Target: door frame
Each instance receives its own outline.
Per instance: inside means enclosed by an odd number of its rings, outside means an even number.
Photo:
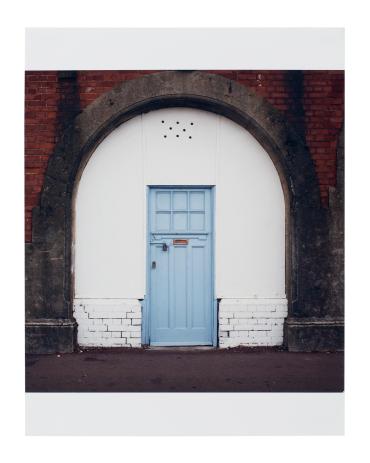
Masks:
[[[210,190],[210,199],[211,205],[210,209],[211,219],[211,231],[210,235],[211,243],[211,295],[212,309],[211,318],[212,340],[212,347],[218,347],[218,306],[215,291],[215,204],[215,185],[160,185],[147,185],[145,197],[146,201],[145,205],[146,213],[146,256],[145,260],[146,274],[146,286],[145,295],[142,304],[142,329],[141,333],[142,341],[142,345],[146,346],[150,345],[150,329],[151,305],[150,296],[151,292],[150,281],[150,231],[151,227],[150,210],[150,203],[149,199],[151,190],[155,188],[168,189],[206,189]]]

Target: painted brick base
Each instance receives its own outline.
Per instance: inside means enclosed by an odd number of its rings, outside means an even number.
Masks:
[[[240,346],[277,346],[283,344],[283,330],[284,320],[287,315],[287,299],[222,299],[219,305],[219,347],[224,348]]]
[[[287,299],[222,299],[219,305],[219,347],[224,348],[240,346],[277,346],[283,344],[283,330],[284,320],[287,316]],[[80,346],[91,347],[141,347],[141,334],[142,314],[140,301],[132,299],[116,300],[102,299],[74,299],[74,316],[78,324],[77,341]]]
[[[141,305],[138,300],[130,299],[74,299],[74,316],[78,324],[77,337],[77,341],[80,346],[115,347],[141,347],[141,332],[142,316]]]

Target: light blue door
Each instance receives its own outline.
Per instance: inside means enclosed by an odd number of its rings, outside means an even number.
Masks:
[[[178,188],[174,189],[158,188],[151,188],[149,198],[149,232],[150,248],[148,264],[150,293],[149,326],[149,341],[151,345],[212,345],[213,341],[212,240],[211,190],[206,188]]]

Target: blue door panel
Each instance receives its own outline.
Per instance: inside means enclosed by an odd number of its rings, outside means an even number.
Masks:
[[[205,247],[197,246],[192,247],[192,312],[192,328],[200,328],[207,325],[206,314],[201,308],[205,305],[207,296],[205,293],[208,286],[206,279],[205,263],[206,255],[206,251]]]
[[[152,295],[153,305],[156,306],[161,307],[161,310],[157,312],[157,319],[158,327],[162,329],[170,327],[170,288],[169,255],[162,252],[162,246],[155,246],[153,250],[153,258],[159,268],[161,268],[161,272],[152,272],[153,283],[152,288]]]
[[[187,205],[188,197],[188,193],[184,191],[174,191],[172,195],[173,201],[173,210],[178,211],[178,210],[187,211],[188,207]]]
[[[197,231],[201,232],[205,230],[205,213],[203,212],[190,212],[189,216],[190,220],[190,230],[191,232],[195,232]]]
[[[188,228],[188,216],[187,212],[183,212],[175,211],[173,213],[173,230],[176,232],[186,232]]]
[[[187,249],[184,247],[179,247],[175,246],[172,255],[174,266],[173,277],[174,281],[173,288],[173,302],[172,304],[174,313],[173,316],[174,323],[173,324],[173,328],[178,329],[187,329],[187,308],[188,304],[187,297]]]
[[[169,189],[151,188],[149,198],[149,234],[150,244],[148,265],[149,277],[149,296],[150,302],[149,319],[150,345],[211,345],[213,341],[212,249],[211,189]]]
[[[205,207],[205,192],[196,191],[198,192],[193,191],[195,192],[189,192],[190,206],[190,210],[195,211],[199,210],[203,211]]]

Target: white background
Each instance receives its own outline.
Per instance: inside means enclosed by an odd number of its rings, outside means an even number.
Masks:
[[[364,7],[366,2],[350,3],[315,0],[308,2],[284,1],[266,1],[262,3],[228,2],[225,9],[225,3],[190,1],[180,14],[173,10],[173,2],[147,2],[123,4],[113,16],[107,0],[103,11],[96,2],[91,2],[88,16],[85,4],[78,5],[75,0],[64,2],[64,8],[57,11],[54,3],[36,0],[32,2],[8,2],[4,8],[2,34],[3,51],[1,81],[9,90],[3,94],[3,105],[8,110],[1,113],[1,120],[8,136],[4,140],[4,152],[19,154],[6,157],[7,173],[1,182],[3,205],[3,214],[9,225],[1,228],[2,242],[10,243],[4,248],[2,280],[8,283],[4,294],[4,307],[14,308],[13,321],[14,329],[2,332],[3,369],[8,376],[2,383],[3,434],[5,442],[1,451],[15,459],[31,461],[50,461],[50,454],[57,463],[72,458],[93,461],[112,460],[122,453],[122,445],[125,444],[125,454],[155,461],[173,461],[173,450],[181,446],[182,450],[176,461],[193,461],[195,452],[199,459],[217,461],[234,461],[246,456],[259,461],[296,461],[298,454],[301,462],[324,461],[333,460],[346,462],[367,454],[368,423],[368,374],[367,369],[369,312],[364,306],[367,296],[368,279],[367,264],[370,260],[368,242],[369,218],[367,211],[369,159],[366,151],[368,127],[368,93],[364,92],[368,85],[369,63],[364,57],[364,45],[369,42],[368,16]],[[23,282],[24,278],[23,221],[23,184],[19,180],[23,174],[23,142],[19,135],[23,130],[24,104],[23,85],[24,51],[24,26],[140,26],[144,27],[153,26],[153,21],[158,26],[227,26],[336,27],[346,25],[348,54],[346,64],[347,106],[346,147],[353,161],[346,166],[347,195],[346,284],[346,392],[348,408],[346,416],[346,438],[297,438],[293,439],[267,438],[209,438],[200,440],[195,438],[163,440],[150,438],[143,442],[136,439],[61,439],[57,437],[48,439],[24,438],[24,375]],[[296,40],[292,40],[292,46],[279,53],[282,65],[300,48]],[[158,63],[162,58],[163,68],[169,67],[167,58],[158,54]],[[266,58],[266,68],[269,58],[277,52],[272,47]],[[244,68],[248,68],[248,54],[243,54]],[[316,47],[316,53],[320,55],[321,47]],[[316,68],[314,59],[309,67]],[[252,395],[244,395],[244,401]]]
[[[313,34],[311,28],[299,29],[278,29],[274,31],[261,28],[248,30],[244,28],[208,30],[204,28],[172,29],[148,29],[144,32],[138,29],[112,29],[108,30],[86,29],[82,37],[79,30],[68,30],[62,34],[57,30],[28,30],[26,45],[26,69],[38,70],[99,69],[119,69],[124,58],[125,65],[124,69],[240,69],[344,69],[344,57],[342,52],[344,45],[344,33],[339,29],[322,29]],[[83,54],[65,51],[75,49],[77,42],[83,50]],[[191,3],[186,3],[186,8],[191,8]],[[101,52],[97,61],[96,52]],[[292,41],[297,42],[293,48]]]

